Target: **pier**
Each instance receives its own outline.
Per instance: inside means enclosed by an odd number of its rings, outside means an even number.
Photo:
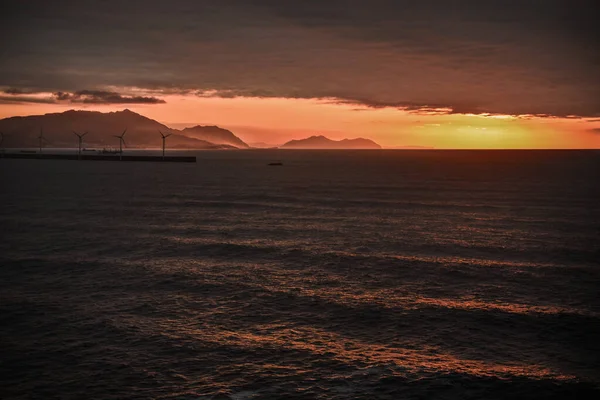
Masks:
[[[2,153],[0,158],[19,159],[32,159],[55,160],[67,160],[98,161],[124,161],[161,162],[173,162],[196,163],[196,156],[165,156],[143,155],[132,155],[96,154],[60,154],[38,153]]]

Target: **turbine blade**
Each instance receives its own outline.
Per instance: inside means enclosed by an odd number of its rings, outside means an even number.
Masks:
[[[82,137],[88,134],[87,130],[86,132],[82,134]]]
[[[128,128],[125,128],[125,129],[122,134],[121,136],[124,136],[126,133]]]

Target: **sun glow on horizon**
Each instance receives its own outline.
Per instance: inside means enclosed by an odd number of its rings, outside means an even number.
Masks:
[[[131,88],[125,91],[121,87],[121,92],[136,95],[160,96],[165,104],[94,104],[59,102],[44,102],[52,97],[52,93],[29,94],[36,103],[17,102],[0,104],[0,117],[31,115],[65,111],[71,109],[80,109],[107,112],[126,108],[168,125],[199,124],[210,124],[228,128],[247,142],[264,142],[277,145],[289,140],[321,134],[335,140],[360,137],[369,138],[386,147],[421,147],[443,149],[600,148],[600,134],[595,133],[600,126],[600,121],[591,119],[487,114],[455,114],[441,109],[411,110],[387,107],[373,108],[346,103],[329,98],[315,99],[245,97],[226,98],[203,95],[168,93]]]

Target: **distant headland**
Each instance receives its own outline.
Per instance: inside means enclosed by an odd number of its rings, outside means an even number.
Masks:
[[[281,148],[288,149],[382,149],[380,145],[369,139],[360,138],[354,139],[345,139],[336,141],[321,135],[319,136],[312,136],[308,138],[299,140],[292,140],[282,145]]]

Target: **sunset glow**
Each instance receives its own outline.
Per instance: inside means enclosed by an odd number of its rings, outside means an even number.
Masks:
[[[132,3],[116,12],[110,0],[90,7],[78,2],[55,4],[40,2],[38,7],[17,6],[12,13],[16,16],[5,24],[11,32],[0,66],[0,117],[35,115],[76,109],[110,111],[128,109],[177,129],[205,123],[227,128],[246,142],[273,145],[318,134],[334,139],[365,137],[386,147],[453,149],[511,149],[600,148],[600,83],[595,55],[598,45],[594,31],[597,23],[583,7],[564,6],[553,0],[542,11],[532,3],[499,7],[477,2],[461,5],[441,2],[434,7],[416,1],[404,6],[385,0],[378,0],[367,6],[349,6],[343,2],[286,5],[260,0],[226,6],[200,0],[196,3],[181,0],[172,7],[152,1],[139,9]]]
[[[230,129],[247,142],[262,142],[277,145],[289,140],[302,138],[312,135],[324,135],[333,139],[341,139],[351,137],[369,137],[387,148],[483,149],[570,148],[600,148],[600,135],[593,130],[600,127],[600,121],[592,119],[530,116],[459,114],[453,114],[443,109],[436,111],[410,111],[391,107],[371,108],[341,103],[335,99],[298,99],[242,97],[229,98],[166,94],[161,96],[165,104],[137,104],[125,105],[131,110],[171,126],[180,128],[199,124],[220,126]],[[112,104],[74,105],[69,103],[59,104],[36,104],[15,102],[0,106],[0,117],[19,115],[32,115],[66,111],[73,108],[106,112],[122,110],[125,106]],[[155,96],[157,92],[144,92],[138,89],[126,88],[122,92]],[[50,98],[52,93],[31,94],[31,99],[40,100]]]
[[[600,240],[600,97],[598,0],[218,0],[29,0],[4,2],[0,18],[0,215],[0,384],[3,399],[138,399],[219,400],[305,399],[324,400],[446,399],[600,399]]]

